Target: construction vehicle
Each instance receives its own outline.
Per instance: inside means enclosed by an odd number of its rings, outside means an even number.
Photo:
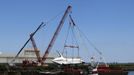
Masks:
[[[42,58],[41,60],[40,54],[36,45],[35,41],[33,37],[33,32],[30,36],[31,39],[30,39],[32,43],[36,56],[37,56],[38,64],[47,65],[45,64],[44,63],[48,56],[50,51],[52,48],[59,33],[60,32],[66,18],[68,14],[71,10],[71,6],[68,6],[68,7],[63,16],[54,34],[47,48],[43,57]],[[24,63],[26,63],[24,64],[30,65],[32,64],[27,64],[28,63],[30,62],[27,60],[26,59]],[[34,62],[32,63],[34,65],[35,64]]]
[[[37,31],[46,25],[45,23],[44,25],[43,21],[39,26],[30,36],[30,37],[22,47],[20,50],[11,62],[10,64],[12,65],[17,57],[18,57],[21,52],[31,39],[32,43],[32,44],[34,48],[36,56],[37,56],[37,59],[38,63],[43,65],[49,54],[49,53],[51,50],[56,40],[58,35],[61,30],[62,27],[64,23],[66,18],[71,11],[71,8],[73,7],[69,6],[68,6],[59,24],[50,42],[46,50],[45,49],[45,53],[41,59],[40,54],[37,47],[35,42],[33,38],[33,37],[37,32]],[[29,61],[27,60],[22,62],[25,64],[29,63]]]

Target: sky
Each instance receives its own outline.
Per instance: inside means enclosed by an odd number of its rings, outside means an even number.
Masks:
[[[48,22],[47,26],[41,29],[35,37],[39,48],[41,48],[41,52],[44,53],[47,46],[51,38],[53,33],[61,18],[68,5],[72,5],[72,12],[71,14],[75,22],[93,44],[102,52],[103,56],[107,62],[134,62],[134,45],[134,34],[133,36],[134,28],[134,1],[132,0],[0,0],[0,50],[2,53],[6,53],[8,54],[13,53],[17,54],[17,53],[29,37],[29,34],[35,30],[41,22]],[[93,48],[90,47],[92,46],[88,46],[89,48],[88,52],[85,52],[88,50],[82,50],[81,55],[81,56],[86,59],[83,60],[89,61],[90,57],[87,56],[90,56],[95,55]],[[55,52],[54,48],[55,49],[59,49],[61,40],[60,37],[63,35],[59,35],[56,41],[60,40],[59,41],[54,47],[51,52]],[[61,33],[62,34],[66,34],[65,30],[67,26],[66,25]],[[67,23],[64,24],[67,25]]]

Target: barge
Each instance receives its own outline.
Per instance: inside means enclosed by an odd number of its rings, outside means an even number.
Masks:
[[[111,67],[103,65],[100,65],[102,66],[98,66],[97,68],[92,69],[91,73],[90,71],[91,74],[89,75],[128,75],[128,72],[123,70],[122,68],[118,67]]]

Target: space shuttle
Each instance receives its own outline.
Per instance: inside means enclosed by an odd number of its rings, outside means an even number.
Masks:
[[[78,64],[83,63],[83,60],[82,59],[78,57],[74,57],[70,58],[69,57],[65,57],[60,53],[58,52],[60,56],[56,58],[53,59],[52,62],[62,65],[63,63],[64,65],[71,64]]]

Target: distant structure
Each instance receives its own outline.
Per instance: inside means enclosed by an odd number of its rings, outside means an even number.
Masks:
[[[30,60],[37,61],[37,58],[34,50],[32,49],[26,49],[18,56],[20,57],[16,58],[15,63],[22,63],[22,61],[26,59]],[[2,53],[1,55],[0,53],[0,63],[10,63],[13,59],[15,56],[15,54],[6,54]],[[54,57],[50,55],[51,56],[48,56],[46,61],[44,62],[47,63],[52,63],[52,61],[54,58]]]

